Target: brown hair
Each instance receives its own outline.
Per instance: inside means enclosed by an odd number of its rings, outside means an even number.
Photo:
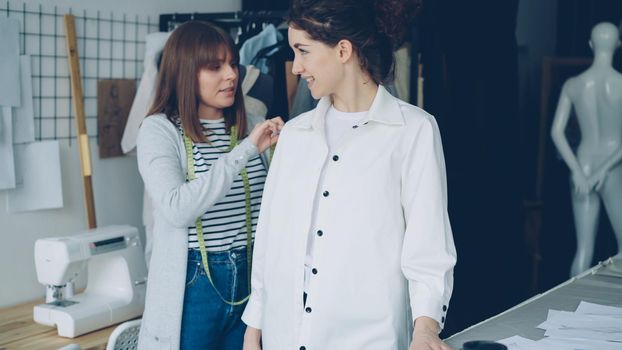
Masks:
[[[154,102],[147,115],[164,113],[171,122],[180,121],[185,134],[194,142],[207,142],[198,115],[200,99],[198,87],[198,73],[202,69],[219,63],[220,55],[224,48],[228,51],[234,62],[239,62],[239,53],[230,36],[220,28],[207,22],[197,21],[190,21],[181,25],[172,32],[163,50],[161,63],[157,81]],[[223,109],[224,117],[227,131],[235,124],[239,140],[247,133],[246,116],[241,88],[241,83],[237,83],[233,105]]]
[[[311,39],[321,42],[331,47],[335,46],[340,40],[345,39],[350,41],[359,57],[361,68],[369,74],[376,84],[384,83],[393,80],[394,73],[393,69],[394,63],[393,51],[403,44],[409,24],[414,18],[421,0],[293,0],[290,9],[287,20],[291,27],[305,31]]]

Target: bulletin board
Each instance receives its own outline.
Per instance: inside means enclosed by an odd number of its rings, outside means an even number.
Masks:
[[[145,45],[145,36],[149,33],[158,31],[158,21],[146,16],[119,14],[108,12],[77,10],[49,5],[42,0],[43,4],[24,3],[12,1],[0,2],[0,15],[17,19],[20,23],[20,50],[22,55],[31,55],[32,87],[36,140],[67,140],[70,144],[75,138],[76,134],[71,99],[70,82],[63,23],[63,14],[72,13],[75,18],[87,130],[90,137],[97,137],[97,81],[105,79],[138,79],[142,76]]]

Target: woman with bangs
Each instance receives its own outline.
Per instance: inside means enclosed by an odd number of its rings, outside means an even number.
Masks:
[[[155,208],[154,244],[148,279],[145,308],[139,339],[139,349],[241,349],[245,327],[240,318],[248,299],[252,243],[267,170],[267,160],[262,153],[275,144],[283,124],[281,119],[262,120],[246,115],[238,77],[238,52],[231,38],[220,28],[205,22],[192,21],[181,25],[171,35],[164,48],[153,106],[141,126],[137,142],[138,168]]]

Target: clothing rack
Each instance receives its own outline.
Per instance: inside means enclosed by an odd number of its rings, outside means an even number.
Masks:
[[[182,14],[178,13],[168,14],[161,14],[159,21],[159,30],[162,32],[166,32],[170,31],[180,24],[192,20],[198,20],[216,22],[221,25],[238,26],[246,22],[254,22],[258,21],[274,23],[283,21],[287,14],[287,11],[277,11],[262,10],[258,11],[239,11],[231,12],[209,13],[186,13]]]

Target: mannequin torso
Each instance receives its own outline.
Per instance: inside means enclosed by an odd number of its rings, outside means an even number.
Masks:
[[[568,80],[563,86],[551,133],[555,145],[571,172],[573,190],[572,195],[577,241],[577,251],[571,269],[571,275],[574,276],[587,269],[591,264],[602,201],[608,214],[618,242],[618,250],[622,252],[622,183],[622,75],[613,68],[611,63],[614,51],[619,45],[619,30],[611,23],[601,23],[594,27],[590,44],[593,48],[595,55],[593,65],[583,73]],[[576,155],[569,146],[564,133],[572,107],[574,107],[581,133],[581,140]]]
[[[581,132],[581,142],[577,151],[577,158],[581,168],[587,177],[595,173],[622,145],[622,75],[610,67],[592,67],[577,77],[569,79],[566,85],[566,92],[574,107]]]

